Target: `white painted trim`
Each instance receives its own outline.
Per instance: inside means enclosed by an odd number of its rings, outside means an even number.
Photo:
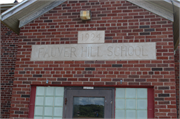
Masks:
[[[52,9],[56,7],[62,3],[66,1],[67,0],[61,0],[59,1],[54,1],[52,2],[48,5],[44,7],[39,10],[38,10],[33,13],[29,15],[24,17],[25,18],[19,19],[20,20],[19,27],[20,28],[32,21],[45,13]]]
[[[2,15],[4,15],[11,11],[12,10],[22,5],[26,2],[28,2],[28,0],[25,0],[20,3],[14,6],[2,13]]]
[[[172,0],[173,2],[173,3],[176,7],[180,7],[180,2],[176,1],[177,0]],[[171,1],[171,0],[163,0],[166,2],[170,4],[172,4]]]
[[[142,0],[138,1],[140,0],[126,0],[134,4],[136,4],[136,5],[141,7],[149,11],[154,13],[167,19],[171,21],[174,21],[173,17],[174,19],[173,14],[173,10],[172,13],[165,10],[161,8],[150,3],[146,1]]]
[[[25,8],[31,4],[37,1],[38,0],[24,0],[24,1],[18,4],[6,11],[1,14],[1,20],[3,21],[9,17],[13,15],[21,10]]]

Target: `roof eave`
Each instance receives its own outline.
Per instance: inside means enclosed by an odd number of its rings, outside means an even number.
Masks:
[[[20,30],[20,28],[37,18],[50,10],[57,6],[66,1],[66,0],[50,0],[45,1],[37,0],[26,0],[9,9],[1,14],[1,22],[10,28],[16,33],[19,34]]]
[[[160,16],[173,22],[174,21],[173,16],[173,9],[169,10],[166,10],[168,9],[162,7],[162,6],[155,3],[153,3],[158,1],[143,0],[126,0],[128,1],[147,10]],[[163,1],[159,1],[164,3],[163,4],[167,3],[167,2],[162,0]],[[171,4],[168,3],[167,5],[171,7]]]
[[[26,7],[37,1],[38,0],[25,0],[20,3],[14,6],[1,14],[1,20],[3,21],[13,15],[20,11]]]
[[[17,14],[17,13],[33,3],[37,1],[38,0],[25,0],[20,3],[7,10],[1,14],[0,19],[1,23],[3,23],[5,25],[17,34],[19,34],[20,30],[19,26],[18,28],[19,20],[17,19],[12,23],[11,21],[11,25],[8,21],[10,20],[7,18],[11,18],[12,16]]]

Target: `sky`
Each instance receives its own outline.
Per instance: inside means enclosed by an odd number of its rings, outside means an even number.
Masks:
[[[14,3],[15,0],[0,0],[0,4],[5,3]],[[18,2],[21,2],[23,0],[18,0]]]

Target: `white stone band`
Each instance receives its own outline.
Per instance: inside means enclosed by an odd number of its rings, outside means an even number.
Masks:
[[[70,44],[50,45],[32,45],[31,61],[48,61],[69,60],[67,61],[76,60],[156,60],[156,43],[151,43],[147,42],[149,43],[114,43],[94,44]]]

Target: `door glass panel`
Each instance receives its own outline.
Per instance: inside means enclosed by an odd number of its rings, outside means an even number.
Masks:
[[[74,97],[73,100],[73,118],[104,118],[104,98],[102,97]]]

